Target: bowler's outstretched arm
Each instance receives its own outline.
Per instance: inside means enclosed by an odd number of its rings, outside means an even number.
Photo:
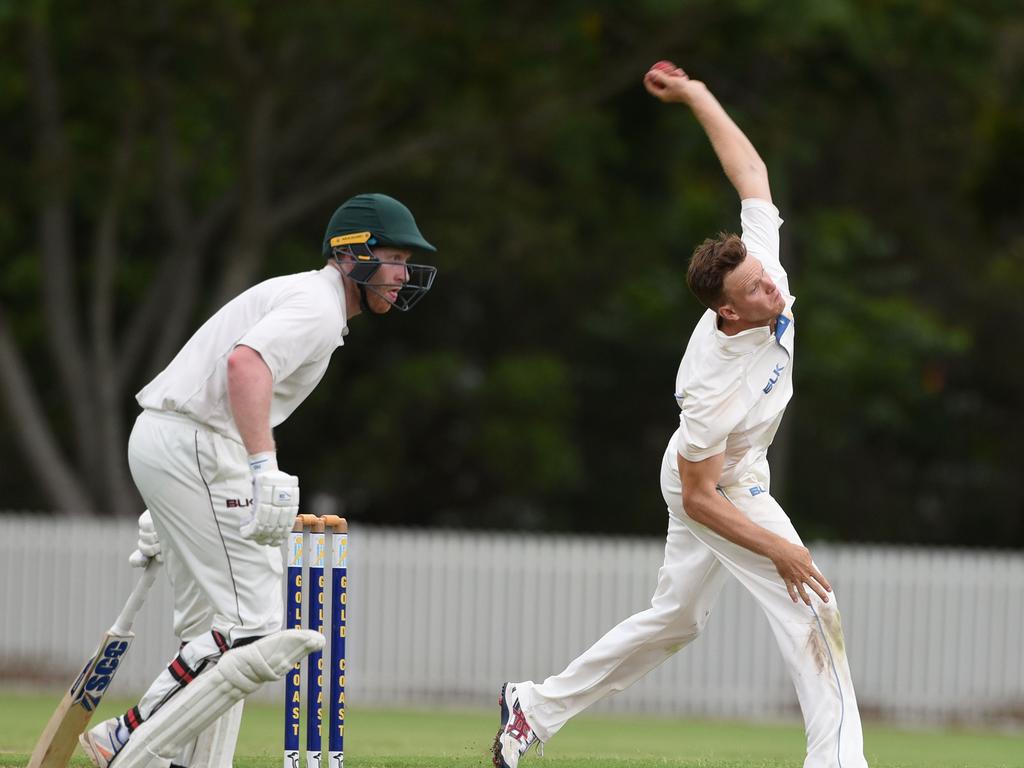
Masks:
[[[664,102],[682,103],[689,107],[707,135],[727,177],[742,199],[757,198],[772,202],[766,165],[750,141],[729,116],[704,83],[690,78],[682,69],[672,67],[666,62],[659,62],[645,75],[644,84],[649,93]]]

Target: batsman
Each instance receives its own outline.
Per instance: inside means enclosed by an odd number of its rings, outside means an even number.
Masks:
[[[663,562],[650,607],[620,622],[560,673],[541,681],[505,682],[499,697],[501,725],[493,744],[495,768],[514,768],[533,743],[550,740],[569,719],[606,696],[624,690],[700,635],[725,582],[734,577],[750,592],[765,613],[796,688],[805,723],[807,753],[803,768],[866,768],[861,725],[835,596],[785,512],[772,495],[767,453],[793,392],[794,345],[797,329],[788,277],[780,260],[779,231],[782,221],[772,201],[766,166],[755,149],[704,84],[668,62],[659,62],[644,76],[644,88],[659,101],[687,106],[707,135],[727,177],[740,197],[741,235],[723,233],[698,245],[688,265],[687,284],[706,309],[691,335],[676,376],[675,395],[679,408],[679,425],[666,447],[661,468],[661,489],[668,508],[668,529]]]
[[[269,279],[247,290],[221,308],[196,331],[167,367],[136,396],[141,410],[127,445],[130,470],[150,513],[140,520],[140,561],[161,554],[175,594],[174,628],[183,645],[134,708],[83,733],[79,741],[97,767],[140,768],[148,764],[230,767],[244,698],[262,682],[279,679],[299,659],[324,645],[323,636],[306,630],[282,630],[283,555],[281,546],[293,526],[299,503],[299,479],[280,469],[272,429],[283,422],[312,391],[324,375],[333,352],[345,342],[351,318],[363,313],[383,315],[393,309],[408,310],[431,289],[437,268],[414,261],[413,255],[434,252],[406,206],[385,194],[360,194],[346,201],[331,216],[322,244],[323,268]]]

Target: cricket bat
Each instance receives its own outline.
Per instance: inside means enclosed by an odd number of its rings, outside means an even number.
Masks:
[[[33,750],[27,768],[65,768],[77,743],[77,737],[83,732],[115,674],[134,637],[131,627],[157,574],[158,564],[155,559],[151,559],[113,625],[102,639],[96,652],[87,662],[80,674],[55,710]]]

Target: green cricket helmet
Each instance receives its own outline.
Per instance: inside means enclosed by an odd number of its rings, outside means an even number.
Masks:
[[[407,263],[408,280],[400,289],[394,302],[368,282],[380,267],[380,261],[373,251],[374,245],[411,250],[415,253],[436,252],[436,248],[422,236],[409,209],[395,198],[379,193],[366,193],[350,198],[335,211],[328,224],[323,243],[324,256],[341,262],[344,257],[356,262],[354,268],[343,275],[359,286],[361,307],[367,312],[366,291],[371,290],[400,311],[407,311],[429,291],[436,275],[436,267],[417,263]]]

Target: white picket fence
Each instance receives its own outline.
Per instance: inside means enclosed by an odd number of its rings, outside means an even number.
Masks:
[[[348,706],[492,706],[502,680],[541,679],[559,670],[619,620],[648,606],[662,555],[661,539],[383,529],[355,524],[350,533],[348,671]],[[838,593],[858,698],[865,716],[907,722],[1024,722],[1024,553],[818,544],[810,548]],[[133,524],[8,514],[0,517],[0,686],[46,686],[56,689],[72,678],[120,608],[137,574],[125,562],[136,538]],[[750,597],[734,584],[726,588],[702,637],[627,691],[597,706],[597,710],[727,718],[792,718],[797,700],[765,619]],[[114,684],[115,693],[132,696],[142,691],[176,650],[170,624],[170,591],[160,578],[136,624],[137,640]],[[280,696],[273,687],[262,695]]]

